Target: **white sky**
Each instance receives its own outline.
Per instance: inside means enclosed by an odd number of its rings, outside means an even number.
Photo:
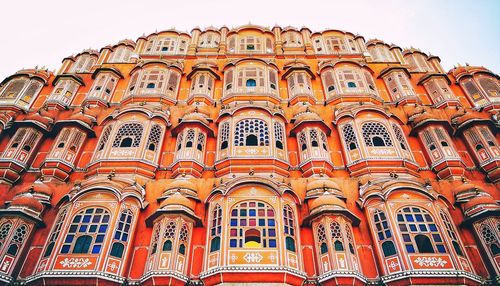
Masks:
[[[394,43],[404,48],[412,46],[439,56],[445,69],[448,70],[458,63],[485,66],[497,74],[500,69],[499,45],[500,41],[500,0],[415,0],[409,1],[381,0],[374,1],[346,0],[341,1],[293,0],[286,1],[260,0],[245,1],[211,0],[148,1],[144,0],[103,1],[90,0],[80,1],[62,0],[29,1],[11,0],[1,4],[0,29],[2,39],[0,46],[0,80],[22,68],[45,66],[52,70],[58,69],[63,58],[89,48],[99,49],[107,44],[114,44],[125,38],[136,40],[140,35],[174,27],[180,30],[189,31],[196,26],[203,28],[212,25],[219,27],[226,24],[229,28],[250,22],[265,26],[306,26],[315,32],[329,27],[362,34],[366,40],[378,38],[388,43]]]

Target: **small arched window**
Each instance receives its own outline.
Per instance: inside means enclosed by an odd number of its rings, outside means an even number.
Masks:
[[[334,242],[334,250],[337,251],[344,251],[343,236],[342,230],[340,225],[337,221],[330,223],[330,230],[332,239]]]
[[[229,122],[224,122],[220,130],[221,145],[219,149],[224,150],[228,148],[229,134]]]
[[[124,245],[122,243],[116,242],[114,244],[113,242],[112,248],[110,253],[110,257],[111,256],[119,258],[122,258],[124,250]]]
[[[114,241],[110,255],[118,258],[122,258],[125,245],[127,243],[131,229],[133,214],[131,210],[127,209],[121,212],[115,231],[113,239]]]
[[[172,249],[172,241],[169,239],[167,239],[164,243],[162,249],[162,251],[171,251]]]
[[[254,87],[256,86],[256,82],[255,79],[248,79],[246,82],[246,87]]]
[[[324,228],[323,224],[320,224],[317,228],[316,232],[317,236],[317,243],[319,244],[320,254],[324,254],[328,252],[328,247],[326,233],[325,226]]]
[[[295,237],[295,225],[294,221],[295,221],[294,213],[292,209],[289,205],[285,205],[283,209],[284,230],[285,238],[285,245],[287,250],[294,252],[296,252]]]
[[[77,238],[73,251],[73,254],[87,254],[90,248],[92,241],[92,237],[89,235],[84,235]]]
[[[348,82],[347,85],[349,88],[356,88],[357,86],[355,82]]]
[[[98,151],[99,151],[103,150],[109,138],[111,132],[112,126],[108,126],[104,131],[101,136],[101,138],[98,147]]]
[[[274,130],[275,142],[276,148],[283,150],[284,148],[284,143],[283,145],[284,135],[283,128],[281,124],[277,122],[274,122]]]
[[[210,235],[212,238],[210,244],[210,252],[219,251],[220,249],[220,239],[222,223],[222,209],[219,204],[216,204],[213,209],[212,212],[210,231]]]
[[[21,248],[28,233],[29,229],[27,225],[23,224],[16,229],[12,238],[10,242],[9,249],[8,247],[7,253],[13,256],[15,256],[18,254],[18,250]]]
[[[148,143],[147,141],[148,150],[152,151],[156,151],[162,136],[162,129],[159,125],[155,124],[151,129],[150,133],[148,137]]]
[[[390,227],[384,212],[380,210],[375,210],[373,217],[374,223],[378,240],[382,243],[382,250],[385,257],[388,257],[396,254],[396,249],[393,241],[392,234]]]
[[[44,253],[43,257],[47,257],[51,255],[57,239],[59,235],[67,213],[67,209],[63,209],[59,214],[53,229],[52,232],[49,237],[48,244]],[[1,234],[1,230],[0,228],[0,232]]]
[[[345,124],[342,129],[344,140],[347,146],[349,151],[357,149],[357,140],[356,135],[353,128],[351,124]]]

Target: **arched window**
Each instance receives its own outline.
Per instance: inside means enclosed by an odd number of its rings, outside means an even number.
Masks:
[[[62,226],[66,217],[67,211],[67,209],[63,209],[58,216],[58,217],[51,233],[47,242],[47,246],[45,251],[43,257],[47,257],[51,255],[57,239],[61,231]]]
[[[254,87],[256,86],[256,82],[255,79],[248,79],[246,82],[246,87]]]
[[[444,224],[449,237],[451,239],[453,247],[457,255],[462,256],[464,256],[462,249],[460,245],[458,234],[456,233],[455,228],[451,220],[447,214],[442,210],[440,212],[440,216]]]
[[[334,250],[337,251],[344,251],[344,247],[342,230],[340,225],[339,223],[335,221],[330,223],[330,231],[332,239],[332,240],[334,243]]]
[[[237,205],[231,210],[230,223],[230,235],[229,246],[232,248],[256,247],[263,248],[277,248],[277,239],[275,213],[272,207],[264,202],[254,201],[247,201]]]
[[[385,257],[387,257],[397,254],[396,249],[393,240],[391,230],[384,212],[380,210],[375,210],[373,217],[374,223],[378,240],[382,243],[382,250]]]
[[[324,224],[320,224],[317,229],[316,231],[317,233],[318,241],[320,252],[320,254],[324,254],[328,252],[328,246],[327,242],[326,231],[323,225]]]
[[[490,252],[493,257],[500,255],[500,237],[497,235],[500,230],[500,225],[496,219],[488,219],[480,223],[479,233],[484,243],[486,250]],[[491,225],[496,225],[497,231],[494,230]]]
[[[116,48],[111,57],[109,62],[114,63],[124,63],[129,62],[131,55],[133,51],[132,48],[131,48],[124,46],[120,46]]]
[[[188,148],[192,148],[194,144],[195,138],[195,131],[192,129],[188,129],[187,132],[185,147]]]
[[[4,88],[1,94],[0,95],[0,99],[14,99],[18,97],[18,96],[24,88],[28,79],[24,78],[22,79],[17,79],[9,81],[9,82]]]
[[[110,215],[108,211],[102,208],[87,208],[79,212],[74,216],[61,249],[61,254],[73,253],[88,253],[99,254],[101,250],[109,223],[110,219]]]
[[[25,240],[29,230],[28,226],[24,224],[22,224],[16,229],[12,238],[10,242],[9,249],[8,247],[7,253],[13,256],[15,256],[18,254],[18,250],[22,247],[24,240]]]
[[[367,122],[362,125],[362,133],[364,141],[366,146],[372,147],[389,146],[393,146],[392,141],[388,132],[385,126],[380,123],[376,122]]]
[[[418,207],[406,207],[398,211],[397,216],[397,220],[407,252],[410,253],[446,253],[446,249],[442,238],[437,226],[432,217],[427,211]]]
[[[6,222],[2,224],[0,228],[0,247],[4,245],[6,237],[7,237],[12,227],[12,225],[10,222]]]
[[[235,129],[235,138],[234,140],[235,146],[269,146],[269,129],[267,124],[265,121],[258,119],[245,119],[238,122]]]
[[[303,151],[307,149],[307,141],[305,132],[301,132],[299,135],[299,144],[302,152]]]
[[[479,77],[478,81],[480,85],[485,91],[489,97],[496,97],[500,96],[500,88],[498,83],[499,82],[494,79],[490,77]]]
[[[159,125],[155,124],[151,129],[148,139],[147,146],[148,146],[148,150],[152,151],[156,151],[159,145],[162,135],[162,129]]]
[[[318,135],[316,129],[311,129],[309,132],[311,142],[311,146],[313,147],[317,147],[319,146],[318,139]]]
[[[345,232],[347,239],[348,247],[351,254],[355,254],[355,249],[354,245],[355,245],[353,236],[352,232],[351,227],[349,224],[345,224]]]
[[[159,224],[155,224],[153,232],[152,240],[150,250],[150,254],[152,255],[156,253],[158,249],[159,240],[160,234],[160,230],[161,224],[157,223]]]
[[[179,254],[184,255],[186,254],[186,250],[189,240],[189,228],[187,224],[185,223],[184,222],[180,230],[179,237]]]
[[[118,131],[113,142],[112,147],[138,147],[141,141],[143,130],[142,124],[138,123],[128,123],[121,126]]]
[[[228,148],[229,134],[229,122],[224,122],[221,127],[220,130],[220,135],[221,141],[220,149],[223,150],[227,149]]]
[[[295,232],[294,213],[292,209],[289,205],[285,205],[283,209],[284,230],[285,238],[286,249],[293,252],[296,252],[295,237]]]
[[[394,132],[396,136],[396,138],[399,143],[402,150],[408,151],[409,149],[407,145],[406,139],[400,127],[393,123],[392,126]]]
[[[283,127],[280,123],[276,122],[274,122],[274,130],[275,142],[276,148],[283,150],[284,148],[283,139],[284,141],[284,136]]]
[[[220,249],[220,240],[222,220],[222,209],[219,204],[216,204],[213,209],[212,212],[212,217],[210,231],[210,236],[212,237],[210,243],[210,252],[219,251]]]
[[[169,220],[165,228],[163,235],[163,242],[162,251],[171,251],[172,249],[173,241],[174,241],[177,229],[177,225],[176,221],[172,220]]]
[[[356,135],[353,128],[351,124],[348,124],[344,125],[342,130],[345,143],[348,151],[354,150],[358,148],[357,145],[358,145]]]
[[[113,239],[114,241],[110,255],[118,258],[122,258],[125,244],[127,243],[129,236],[131,226],[132,222],[133,214],[131,210],[126,209],[121,212],[115,231]]]

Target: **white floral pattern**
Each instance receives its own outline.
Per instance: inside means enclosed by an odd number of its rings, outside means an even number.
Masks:
[[[60,261],[60,265],[61,264],[63,268],[85,268],[91,265],[93,263],[87,258],[65,258],[64,260]]]
[[[416,263],[420,266],[431,267],[445,267],[445,265],[449,262],[441,258],[433,257],[418,257],[413,261]]]

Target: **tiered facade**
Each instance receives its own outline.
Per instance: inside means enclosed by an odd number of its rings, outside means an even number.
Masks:
[[[468,285],[500,282],[500,157],[499,134],[500,88],[498,75],[483,67],[459,66],[446,73],[441,66],[439,58],[414,49],[406,49],[338,30],[312,32],[306,28],[250,26],[194,29],[191,34],[170,30],[155,33],[65,58],[57,74],[41,69],[23,69],[2,81],[0,89],[0,282],[33,285],[219,285],[236,283],[280,285],[451,284]]]

